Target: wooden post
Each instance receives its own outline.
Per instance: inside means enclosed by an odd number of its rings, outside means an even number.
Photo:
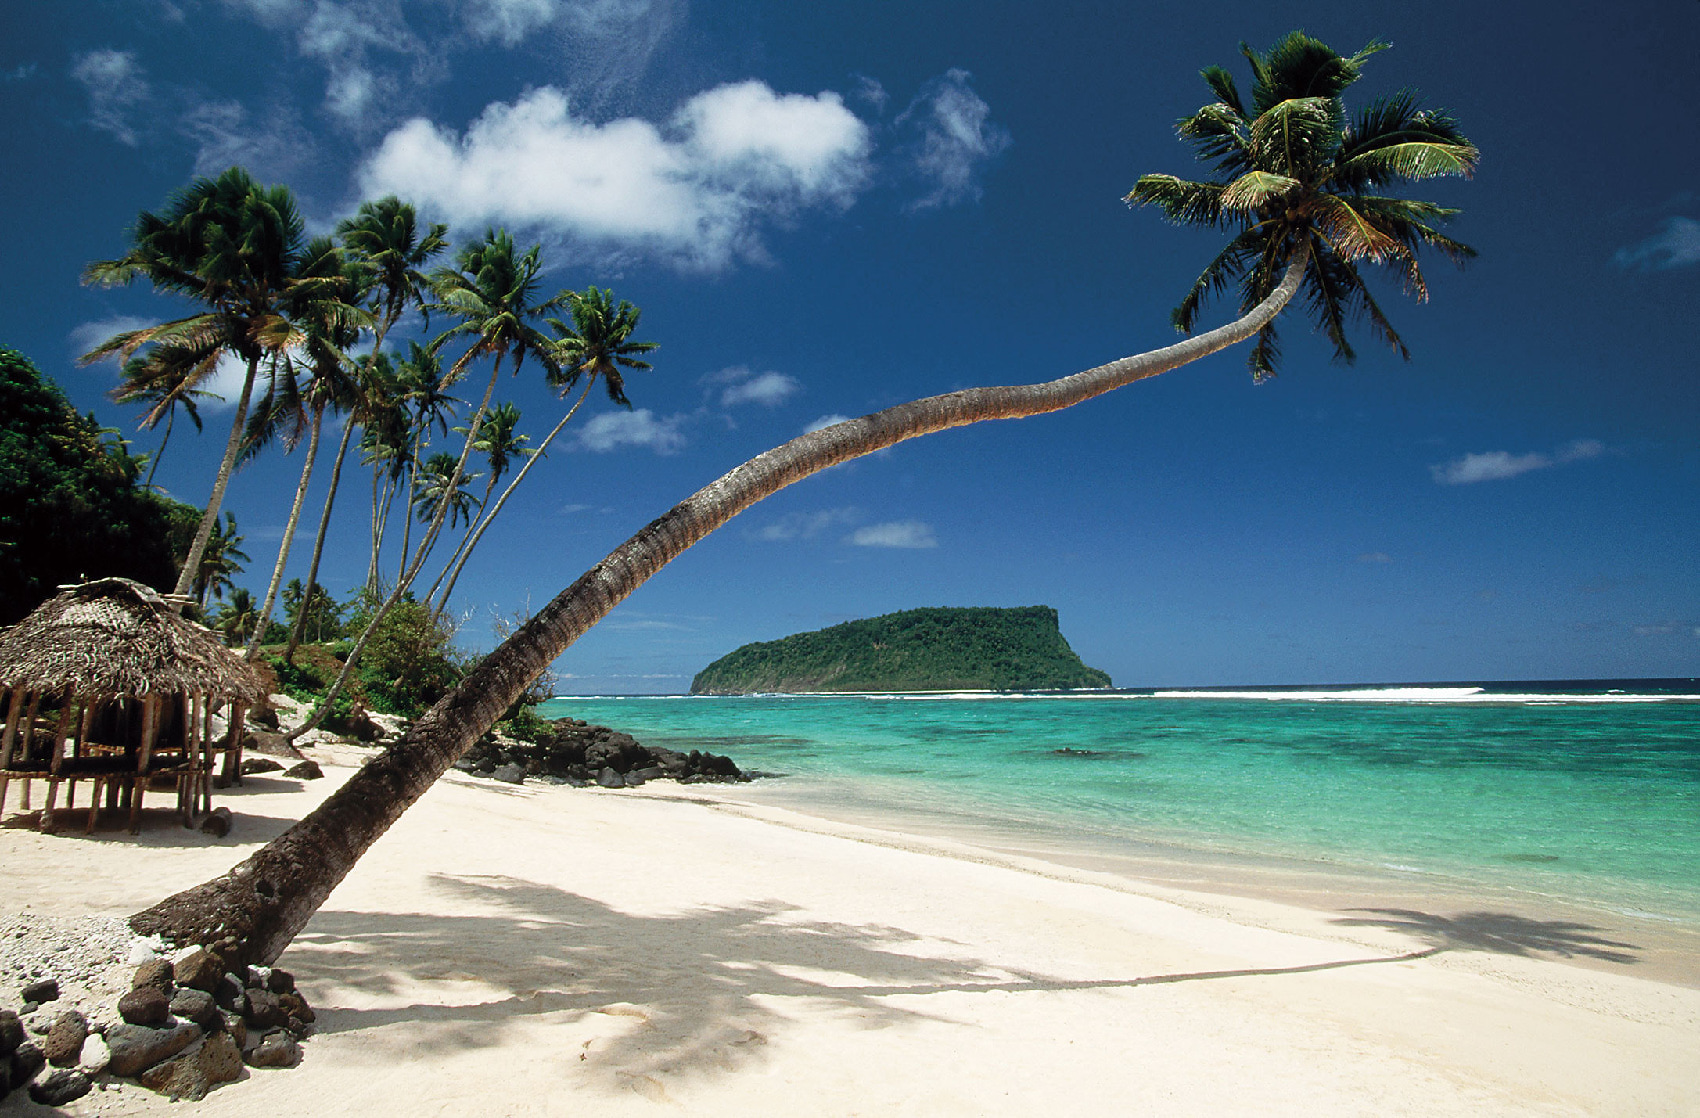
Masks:
[[[133,780],[130,801],[130,834],[138,834],[153,743],[157,728],[157,715],[159,699],[151,694],[142,696],[143,708],[142,735],[138,754],[138,770]]]
[[[7,772],[11,765],[14,743],[22,709],[25,692],[21,687],[12,690],[12,698],[6,720],[3,736],[0,740],[0,818],[3,818],[5,798],[9,778]]]
[[[59,717],[56,725],[49,770],[47,799],[38,823],[38,829],[44,832],[52,830],[54,806],[57,796],[60,768],[71,714],[75,704],[75,693],[68,691],[62,703]]]
[[[244,728],[245,706],[240,698],[232,698],[229,717],[229,727],[225,745],[222,775],[227,785],[231,783],[242,785],[241,763]]]

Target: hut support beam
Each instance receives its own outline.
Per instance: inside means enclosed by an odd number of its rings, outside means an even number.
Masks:
[[[53,815],[57,795],[61,763],[71,715],[75,705],[75,695],[67,694],[62,704],[55,731],[49,770],[47,798],[38,823],[38,829],[45,832],[53,830]]]
[[[4,805],[9,777],[7,773],[12,761],[13,750],[25,693],[22,688],[13,689],[2,739],[0,737],[0,817],[4,816]]]
[[[142,696],[143,708],[142,735],[138,756],[138,770],[132,782],[130,801],[130,834],[138,834],[154,739],[157,729],[158,698],[150,694]]]

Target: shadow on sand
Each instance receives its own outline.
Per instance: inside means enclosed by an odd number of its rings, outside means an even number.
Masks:
[[[1607,939],[1598,935],[1599,927],[1574,922],[1537,920],[1514,914],[1491,912],[1466,912],[1451,917],[1407,909],[1352,909],[1366,916],[1335,918],[1333,924],[1350,927],[1377,927],[1406,934],[1431,945],[1431,953],[1442,951],[1476,951],[1527,957],[1546,955],[1568,958],[1586,957],[1621,964],[1632,964],[1640,961],[1634,953],[1642,949],[1636,944]]]
[[[408,1048],[445,1054],[500,1043],[504,1027],[548,1013],[555,1022],[581,1022],[597,1012],[636,1019],[635,1026],[584,1051],[583,1058],[625,1073],[735,1070],[757,1054],[769,1035],[783,1028],[797,998],[873,1029],[936,1016],[911,998],[933,994],[1124,989],[1191,981],[1271,977],[1421,959],[1461,945],[1457,937],[1402,955],[1347,958],[1293,967],[1075,979],[1020,972],[958,953],[940,953],[937,940],[921,950],[920,936],[899,928],[799,920],[794,907],[776,901],[660,915],[633,915],[558,888],[508,877],[435,875],[431,883],[453,901],[485,910],[481,915],[392,914],[321,910],[284,960],[305,976],[382,998],[407,999],[419,983],[476,982],[512,991],[506,998],[461,1005],[412,1004],[370,1009],[325,1009],[319,1023],[325,1033],[349,1032],[408,1022]],[[1515,943],[1506,917],[1476,921],[1500,924],[1499,949],[1531,950],[1534,942]],[[1540,944],[1563,938],[1547,927]]]

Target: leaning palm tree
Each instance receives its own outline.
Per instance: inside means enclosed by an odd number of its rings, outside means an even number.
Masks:
[[[445,608],[461,571],[475,546],[537,460],[541,459],[554,439],[581,406],[593,385],[600,379],[610,401],[629,410],[630,402],[625,395],[622,369],[647,370],[653,367],[637,356],[657,350],[659,343],[630,341],[642,312],[624,299],[615,304],[612,291],[591,286],[586,292],[564,292],[572,321],[571,325],[556,317],[547,321],[560,337],[556,344],[560,372],[549,375],[550,386],[563,396],[571,392],[580,378],[584,380],[584,390],[501,494],[494,506],[488,506],[478,525],[471,531],[452,565],[437,608]]]
[[[906,403],[805,434],[735,467],[651,522],[566,588],[468,673],[460,684],[303,820],[227,873],[171,897],[130,919],[137,932],[165,935],[179,943],[218,943],[237,961],[268,962],[278,956],[369,846],[461,756],[560,654],[672,559],[758,501],[821,470],[916,437],[985,420],[1028,417],[1069,407],[1260,336],[1301,288],[1312,266],[1316,232],[1331,249],[1351,253],[1324,205],[1317,205],[1309,222],[1294,214],[1289,236],[1277,240],[1286,255],[1274,261],[1278,280],[1265,297],[1233,322],[1171,344],[1054,380],[1018,386],[972,388]],[[1259,110],[1259,115],[1293,113],[1288,101],[1313,99],[1318,88],[1333,88],[1323,99],[1336,99],[1347,83],[1305,84],[1298,64],[1313,54],[1307,50],[1291,67],[1260,61],[1259,87],[1289,91],[1286,99]],[[1330,55],[1302,68],[1312,73],[1356,74],[1361,60]],[[1378,248],[1383,258],[1401,264],[1388,250]],[[1406,165],[1422,172],[1420,159]]]
[[[1372,103],[1349,121],[1340,94],[1359,78],[1364,61],[1387,45],[1376,41],[1347,58],[1301,32],[1292,32],[1264,55],[1241,45],[1255,76],[1249,110],[1228,70],[1212,66],[1201,73],[1216,99],[1178,123],[1177,129],[1215,173],[1203,182],[1162,174],[1143,175],[1125,199],[1133,205],[1152,204],[1178,223],[1221,227],[1235,233],[1171,314],[1178,331],[1191,334],[1207,298],[1237,285],[1242,314],[1274,292],[1288,264],[1302,254],[1308,258],[1303,284],[1309,313],[1344,362],[1356,357],[1346,335],[1348,319],[1363,318],[1374,333],[1407,359],[1409,352],[1364,283],[1360,269],[1366,263],[1387,266],[1418,301],[1428,298],[1417,255],[1430,248],[1461,264],[1475,252],[1433,228],[1458,211],[1434,203],[1389,197],[1376,192],[1393,185],[1444,175],[1471,175],[1479,154],[1445,111],[1426,109],[1409,89]],[[1262,328],[1247,360],[1255,379],[1274,375],[1280,350],[1273,320]]]
[[[252,390],[262,361],[283,351],[297,339],[290,317],[293,301],[310,297],[325,277],[303,268],[304,226],[291,192],[286,187],[261,187],[240,167],[232,167],[216,179],[197,179],[160,214],[142,212],[131,232],[130,250],[120,258],[91,263],[84,271],[84,282],[120,286],[139,278],[149,280],[157,290],[187,297],[206,306],[204,312],[116,335],[82,357],[86,363],[117,355],[127,360],[147,346],[184,350],[195,358],[192,386],[211,376],[219,358],[230,353],[245,363],[245,373],[225,451],[196,534],[173,593],[186,594],[194,582],[201,555],[217,521],[225,490],[240,453]]]

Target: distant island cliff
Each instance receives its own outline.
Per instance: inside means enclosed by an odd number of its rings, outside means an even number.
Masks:
[[[1062,689],[1111,687],[1109,674],[1085,665],[1060,633],[1057,610],[1046,605],[1017,608],[928,608],[909,610],[744,646],[710,664],[693,678],[691,693],[714,695],[805,692]]]

